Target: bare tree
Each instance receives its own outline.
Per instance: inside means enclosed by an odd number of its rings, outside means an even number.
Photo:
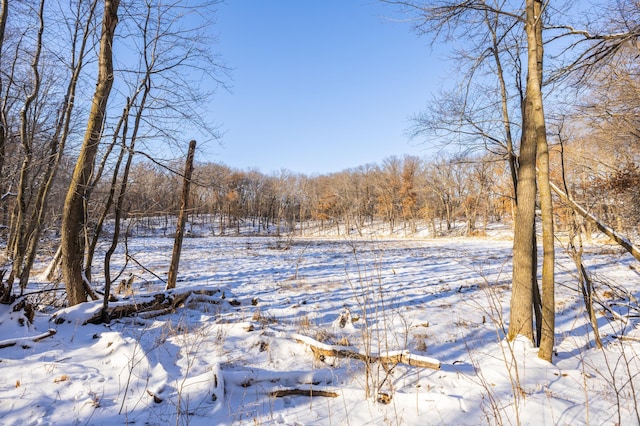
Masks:
[[[4,76],[0,74],[0,100],[2,100],[2,104],[0,107],[0,201],[4,201],[6,196],[5,191],[5,159],[7,135],[8,129],[5,114],[3,90],[3,86]],[[4,65],[3,58],[3,51],[5,35],[6,25],[9,12],[8,5],[8,0],[0,0],[0,65]],[[4,225],[4,221],[0,221],[0,226]],[[2,207],[5,211],[6,207]],[[6,206],[6,203],[2,203]]]
[[[88,284],[83,277],[84,237],[83,233],[87,207],[85,203],[85,196],[94,169],[96,156],[102,133],[107,104],[113,83],[113,44],[116,26],[118,21],[117,13],[119,5],[119,0],[105,0],[100,43],[98,74],[97,82],[90,114],[84,139],[65,201],[61,230],[61,244],[62,248],[61,263],[69,305],[75,305],[87,300],[87,292],[85,288]]]
[[[528,60],[527,65],[527,82],[524,121],[525,139],[532,138],[537,146],[537,182],[539,193],[542,222],[542,238],[543,250],[541,307],[542,311],[541,322],[539,327],[541,331],[538,356],[547,361],[552,362],[555,330],[555,268],[553,203],[551,194],[548,145],[542,92],[543,84],[543,61],[544,47],[542,34],[543,24],[543,18],[546,14],[541,0],[528,0],[526,4],[526,24]],[[535,285],[532,289],[534,296],[537,289]],[[529,231],[535,236],[535,227]],[[533,201],[535,209],[535,197]]]
[[[172,258],[169,270],[166,288],[167,290],[175,288],[184,233],[185,222],[186,218],[191,180],[193,169],[193,163],[196,144],[196,140],[192,140],[189,145],[189,149],[186,161],[185,168],[180,210],[178,216]],[[105,297],[105,305],[107,300]]]
[[[21,269],[20,282],[21,291],[26,287],[39,245],[48,199],[53,186],[71,129],[77,88],[80,80],[80,74],[84,67],[85,57],[92,31],[97,0],[93,0],[87,6],[86,10],[83,10],[83,3],[79,2],[72,19],[72,37],[70,47],[70,70],[64,100],[61,104],[57,115],[53,132],[46,147],[44,158],[45,166],[39,178],[40,182],[33,204],[30,218],[25,227],[25,231],[19,238],[24,239],[27,245],[24,258],[20,257],[14,258],[14,264],[24,264]]]
[[[210,7],[216,0],[201,2],[197,7],[180,3],[168,3],[149,1],[127,3],[118,9],[119,2],[111,3],[113,15],[109,16],[105,12],[99,62],[99,81],[94,99],[101,99],[100,108],[92,110],[85,138],[66,201],[62,225],[63,273],[68,285],[78,289],[82,280],[85,292],[89,290],[93,254],[105,220],[113,214],[117,228],[105,261],[105,285],[110,283],[110,258],[117,244],[120,222],[125,210],[125,200],[131,200],[128,187],[129,174],[134,166],[133,155],[146,157],[159,168],[170,174],[176,171],[171,161],[158,159],[157,151],[171,149],[171,143],[181,139],[177,134],[188,124],[210,138],[217,137],[214,126],[202,119],[203,105],[213,93],[212,86],[193,84],[193,78],[206,79],[221,84],[217,76],[224,68],[211,53],[212,44],[205,34],[211,23]],[[110,51],[117,18],[114,14],[119,9],[123,20],[118,24],[121,47],[133,55],[120,61]],[[115,115],[115,122],[109,118],[106,107],[112,85],[116,87],[109,103],[111,111],[122,105],[123,115]],[[112,154],[118,154],[110,186],[101,185],[102,175],[114,164]],[[106,188],[107,195],[104,203],[88,202],[96,188]],[[164,206],[164,214],[170,214],[172,197],[158,200],[156,207]],[[69,300],[72,305],[84,299],[70,294]],[[86,261],[75,258],[86,251]],[[110,37],[107,48],[103,50],[105,40]],[[71,252],[72,256],[65,256],[65,251]],[[105,30],[105,24],[112,25]],[[93,119],[100,118],[100,124]]]
[[[34,157],[33,134],[34,129],[30,128],[28,117],[33,103],[37,98],[41,88],[40,61],[42,50],[42,38],[45,26],[44,19],[44,1],[40,0],[37,14],[39,23],[36,36],[35,49],[31,63],[32,80],[29,85],[31,89],[25,98],[24,104],[20,110],[20,141],[24,155],[20,169],[14,216],[12,223],[14,231],[9,243],[9,248],[14,259],[20,259],[14,265],[8,280],[8,292],[11,292],[14,276],[20,276],[22,269],[22,258],[26,249],[24,237],[26,223],[28,174]]]
[[[538,184],[540,188],[543,217],[543,297],[547,307],[543,306],[542,335],[544,346],[539,353],[542,358],[550,360],[548,338],[553,342],[553,241],[552,208],[549,184],[547,145],[542,93],[543,50],[542,29],[546,10],[540,0],[527,0],[525,10],[509,9],[510,4],[503,2],[482,2],[478,1],[462,2],[440,1],[423,2],[405,1],[388,1],[409,8],[420,16],[419,31],[446,39],[464,30],[466,37],[473,36],[477,53],[466,79],[473,77],[488,57],[493,59],[496,69],[501,116],[496,120],[488,121],[477,116],[470,120],[467,114],[470,98],[466,95],[461,96],[461,101],[454,107],[454,111],[460,111],[463,125],[458,127],[458,132],[468,131],[494,144],[504,146],[506,156],[512,168],[512,176],[517,176],[517,213],[515,218],[513,256],[513,280],[508,338],[513,339],[520,334],[533,341],[533,310],[536,291],[535,280],[537,266],[535,236],[535,212]],[[520,98],[522,136],[520,144],[517,173],[514,166],[515,153],[511,131],[511,120],[508,115],[506,88],[501,58],[498,52],[504,54],[510,51],[501,48],[507,38],[516,34],[519,27],[525,36],[524,43],[526,47],[526,83],[525,96]],[[502,124],[502,138],[496,137],[491,126],[487,127],[478,123],[492,123]],[[519,63],[518,50],[512,52],[516,71]],[[535,171],[537,159],[540,163],[540,172]],[[430,122],[438,129],[437,120]],[[487,111],[481,107],[476,107],[478,111]],[[516,87],[520,87],[516,78]]]

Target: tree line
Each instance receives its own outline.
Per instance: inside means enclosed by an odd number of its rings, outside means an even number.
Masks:
[[[366,229],[374,225],[387,234],[413,235],[419,232],[433,237],[457,235],[485,235],[489,225],[497,223],[512,225],[515,206],[508,169],[501,158],[494,156],[456,156],[438,159],[410,156],[386,158],[381,164],[369,164],[335,173],[313,176],[283,170],[277,173],[237,169],[218,163],[200,163],[195,166],[189,204],[189,215],[195,220],[210,223],[209,235],[237,235],[248,232],[256,234],[289,233],[307,234],[305,229],[337,235],[352,235],[365,236]],[[636,183],[640,181],[640,168],[626,163],[606,163],[604,157],[610,152],[606,140],[584,152],[582,144],[573,143],[564,148],[565,173],[572,175],[572,194],[576,201],[588,206],[592,213],[622,233],[633,235],[639,232],[637,217],[640,207]],[[178,211],[181,176],[153,163],[143,162],[133,166],[124,210],[126,216],[145,227],[145,217],[150,226],[158,226],[157,217],[166,217],[165,224]],[[566,232],[573,225],[570,208],[559,203],[554,210],[559,231]],[[592,233],[595,228],[586,221],[580,223],[585,233]],[[551,155],[560,160],[559,146],[554,148]],[[604,172],[594,174],[593,169],[607,166]],[[106,194],[107,186],[96,191]]]
[[[211,215],[216,221],[213,234],[234,235],[248,227],[256,233],[303,231],[312,222],[320,231],[330,231],[338,235],[354,233],[362,236],[364,227],[375,222],[384,224],[389,234],[400,230],[407,234],[417,233],[419,223],[428,223],[434,236],[449,234],[461,221],[467,233],[482,231],[489,222],[503,220],[509,196],[500,193],[499,180],[503,172],[499,163],[459,158],[435,162],[422,158],[407,156],[386,158],[382,164],[366,165],[332,174],[313,176],[284,171],[268,174],[255,170],[237,170],[221,164],[207,163],[195,165],[189,212],[194,215]],[[134,168],[127,203],[128,217],[143,217],[175,213],[178,201],[179,175],[168,173],[161,166],[141,162]]]

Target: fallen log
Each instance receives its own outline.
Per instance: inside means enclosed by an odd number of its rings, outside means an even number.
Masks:
[[[114,303],[107,308],[106,313],[106,318],[110,319],[118,319],[126,317],[137,316],[146,319],[174,312],[180,306],[188,302],[191,296],[195,295],[196,301],[206,296],[212,296],[220,291],[217,289],[210,290],[200,289],[195,289],[182,292],[165,292],[147,295],[139,295],[129,301],[121,301]],[[82,315],[82,319],[78,321],[84,325],[89,324],[99,324],[103,322],[104,317],[102,308],[97,308],[94,303],[94,308],[84,308],[88,315]],[[68,320],[68,307],[54,314],[51,319],[58,325]],[[75,316],[77,322],[77,314],[69,314]]]
[[[402,364],[412,366],[438,370],[442,367],[440,361],[430,357],[413,354],[407,350],[386,352],[387,354],[363,353],[354,348],[345,346],[325,344],[307,336],[295,334],[291,337],[298,342],[308,345],[312,352],[319,357],[332,357],[356,359],[368,363],[373,363],[378,362],[382,364],[393,365]]]
[[[191,295],[191,291],[183,293],[175,294],[158,293],[154,295],[150,301],[142,302],[133,302],[129,304],[121,304],[107,308],[107,318],[112,319],[118,319],[152,311],[162,311],[166,313],[173,311],[178,307]],[[104,318],[102,310],[101,310],[85,321],[85,324],[91,323],[96,324],[102,323]]]
[[[23,344],[29,342],[37,343],[46,338],[52,336],[56,334],[56,329],[49,329],[48,331],[39,335],[30,337],[11,339],[0,341],[0,349],[14,346],[18,344],[18,343]]]
[[[145,302],[138,302],[134,301],[129,304],[121,304],[108,308],[107,312],[110,319],[117,319],[136,315],[144,319],[148,319],[174,312],[177,308],[185,303],[191,296],[196,295],[198,300],[204,296],[212,296],[220,291],[218,289],[208,290],[200,289],[195,290],[191,290],[181,293],[168,292],[166,293],[158,293],[154,295],[152,300]],[[102,312],[100,311],[87,320],[84,324],[91,323],[102,323]]]

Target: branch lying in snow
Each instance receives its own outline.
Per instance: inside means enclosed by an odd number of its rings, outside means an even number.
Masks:
[[[30,337],[11,339],[0,341],[0,349],[14,346],[20,343],[27,342],[31,342],[36,343],[48,337],[52,336],[56,334],[56,329],[49,329],[48,331],[42,334],[36,336]]]
[[[151,301],[142,303],[134,303],[114,306],[107,309],[108,318],[113,319],[126,317],[145,312],[156,311],[160,311],[159,315],[173,311],[183,303],[191,294],[191,290],[190,292],[175,294],[167,294],[161,293],[155,294]],[[102,312],[101,310],[84,322],[97,324],[102,322]]]
[[[383,364],[401,364],[438,370],[441,368],[441,362],[433,358],[413,354],[408,351],[394,351],[388,352],[384,355],[380,354],[365,354],[349,347],[334,345],[328,345],[315,340],[307,336],[295,334],[291,337],[298,342],[308,345],[312,351],[317,356],[327,356],[343,358],[349,358],[371,363],[375,362],[379,362]]]
[[[335,392],[319,390],[309,389],[283,389],[270,392],[268,396],[275,397],[298,396],[305,396],[312,397],[316,396],[327,397],[338,397],[339,395]]]

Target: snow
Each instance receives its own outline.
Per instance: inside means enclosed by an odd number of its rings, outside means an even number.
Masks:
[[[48,283],[35,279],[28,291],[49,290],[30,296],[39,308],[32,324],[11,306],[0,306],[0,423],[8,425],[72,425],[179,424],[202,425],[252,424],[279,425],[572,424],[638,424],[640,331],[636,310],[640,289],[636,261],[626,253],[596,245],[585,247],[585,262],[595,278],[597,295],[617,312],[615,317],[598,308],[598,320],[605,348],[597,350],[584,308],[572,261],[558,245],[556,354],[553,365],[537,358],[537,350],[526,338],[508,342],[503,337],[508,322],[511,241],[503,235],[491,238],[394,239],[368,238],[295,238],[287,251],[272,237],[208,237],[184,239],[177,292],[206,289],[209,293],[195,292],[175,312],[113,320],[109,325],[84,324],[101,309],[102,301],[90,302],[55,312],[45,307],[55,294]],[[136,259],[127,263],[124,274],[134,273],[133,294],[120,295],[118,304],[141,303],[165,288],[159,277],[166,277],[173,240],[165,237],[136,237],[128,240],[129,255]],[[347,349],[363,355],[394,355],[441,364],[440,369],[364,362],[360,359],[314,355],[310,348],[314,343],[327,350]],[[274,391],[333,392],[337,397],[300,395],[275,396]],[[120,252],[113,271],[125,266]]]

